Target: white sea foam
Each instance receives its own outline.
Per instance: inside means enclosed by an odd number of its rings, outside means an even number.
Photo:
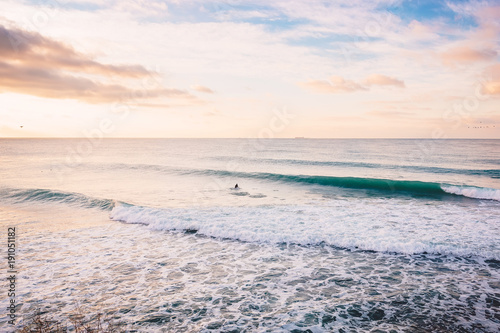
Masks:
[[[460,256],[476,255],[488,258],[500,259],[500,212],[499,208],[489,210],[487,215],[469,207],[446,204],[433,205],[411,201],[388,199],[374,199],[368,202],[357,200],[332,200],[328,204],[245,207],[221,207],[180,209],[162,209],[125,205],[119,205],[112,210],[110,218],[128,223],[142,223],[156,230],[170,230],[174,231],[197,230],[199,234],[219,238],[226,238],[250,242],[269,243],[292,243],[306,245],[323,243],[344,248],[411,254],[416,253],[436,253]]]
[[[140,225],[122,224],[107,220],[103,211],[61,206],[56,215],[50,207],[29,212],[25,211],[0,209],[0,220],[5,225],[19,225],[23,233],[22,253],[22,269],[19,274],[20,291],[19,298],[24,304],[18,313],[21,327],[40,308],[49,312],[52,319],[65,321],[82,299],[84,314],[102,313],[116,323],[122,323],[121,331],[156,332],[261,331],[288,332],[295,329],[325,332],[344,330],[367,331],[377,330],[398,331],[418,326],[422,331],[435,331],[435,327],[447,327],[451,331],[471,331],[482,326],[484,332],[497,332],[499,325],[494,316],[498,311],[493,307],[500,279],[497,262],[486,262],[479,257],[471,260],[447,256],[412,256],[339,250],[328,246],[280,246],[251,242],[230,241],[169,232],[159,232]],[[267,217],[273,210],[303,216],[305,220],[314,211],[305,206],[266,207],[254,208],[256,216]],[[206,209],[185,218],[221,217],[229,210]],[[232,207],[233,215],[249,214],[253,209]],[[154,215],[152,208],[144,208],[139,218]],[[173,216],[165,210],[156,210],[159,218]],[[9,327],[5,318],[0,318],[0,332]],[[398,213],[387,212],[387,218],[398,218]],[[125,205],[115,212],[127,213]],[[382,208],[387,202],[373,202]],[[7,306],[5,297],[0,304]]]
[[[441,185],[441,187],[445,192],[457,195],[465,196],[466,197],[478,199],[484,199],[500,201],[500,189],[484,188],[465,186]]]

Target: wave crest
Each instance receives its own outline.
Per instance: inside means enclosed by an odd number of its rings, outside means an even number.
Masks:
[[[0,198],[15,203],[39,202],[44,203],[49,203],[51,202],[68,204],[86,208],[96,208],[101,210],[110,211],[115,205],[115,200],[94,198],[78,193],[68,192],[45,189],[14,189],[8,188],[6,189],[0,189]]]
[[[154,230],[196,233],[207,236],[223,239],[272,244],[284,243],[306,245],[316,245],[325,244],[341,248],[412,254],[424,253],[447,254],[458,256],[467,256],[476,255],[488,258],[500,259],[500,248],[495,238],[484,236],[500,232],[500,226],[496,226],[493,220],[499,216],[492,216],[478,223],[477,216],[455,205],[435,206],[408,204],[401,203],[395,210],[393,200],[379,200],[367,210],[365,202],[332,202],[329,206],[301,205],[242,207],[185,208],[162,209],[122,204],[115,206],[109,215],[111,219],[126,223],[143,224]]]
[[[442,185],[442,189],[446,192],[456,195],[463,196],[471,198],[493,200],[500,201],[500,190],[496,189],[488,188],[483,188],[466,186]]]

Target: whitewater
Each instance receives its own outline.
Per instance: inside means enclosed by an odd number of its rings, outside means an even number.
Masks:
[[[1,139],[0,144],[0,222],[5,230],[13,225],[21,232],[20,259],[20,328],[37,307],[61,319],[79,303],[85,302],[91,311],[103,311],[130,331],[242,332],[419,331],[496,332],[500,327],[500,140],[315,140],[309,139],[267,140],[233,139],[107,139],[84,151],[85,139]],[[9,328],[5,318],[0,321],[1,330]],[[9,300],[3,295],[1,307]],[[81,151],[76,157],[68,152]]]

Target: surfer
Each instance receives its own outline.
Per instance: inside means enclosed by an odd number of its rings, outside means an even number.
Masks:
[[[237,189],[239,188],[238,184],[236,184],[234,188]]]

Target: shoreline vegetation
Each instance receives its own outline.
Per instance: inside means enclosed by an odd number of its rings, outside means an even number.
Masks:
[[[115,333],[124,332],[120,328],[122,323],[114,322],[100,313],[87,315],[86,316],[80,306],[78,306],[73,313],[69,315],[62,321],[54,319],[39,309],[28,319],[26,324],[19,330],[16,332],[23,333],[65,333],[69,332],[82,333]]]

